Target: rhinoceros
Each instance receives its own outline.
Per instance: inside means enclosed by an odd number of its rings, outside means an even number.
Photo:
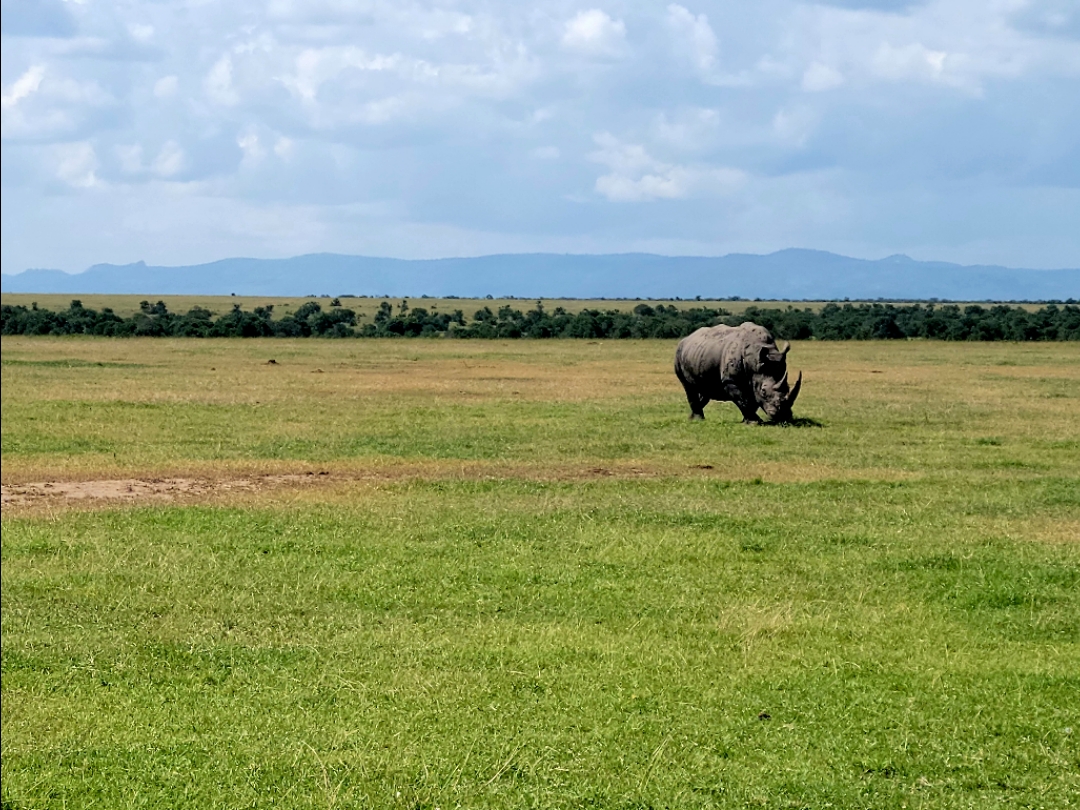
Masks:
[[[675,372],[683,386],[691,409],[690,420],[704,420],[704,407],[711,400],[733,402],[742,413],[744,424],[760,424],[757,412],[760,407],[774,422],[791,421],[792,408],[801,387],[802,372],[793,386],[789,388],[786,358],[790,343],[779,349],[768,329],[750,322],[746,322],[737,327],[722,325],[701,328],[679,342],[675,356]]]

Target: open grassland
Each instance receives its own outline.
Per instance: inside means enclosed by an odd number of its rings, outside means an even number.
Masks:
[[[85,307],[97,310],[109,307],[122,317],[129,317],[139,311],[142,300],[152,304],[162,299],[171,313],[185,313],[195,307],[206,308],[216,317],[229,312],[235,304],[247,311],[272,304],[275,318],[293,314],[305,303],[316,301],[326,310],[333,299],[327,297],[223,296],[68,294],[3,293],[0,297],[0,304],[29,307],[35,303],[41,308],[56,311],[65,310],[73,299],[79,299]],[[537,304],[535,299],[484,299],[408,297],[409,307],[422,307],[437,313],[451,313],[460,309],[468,319],[485,306],[496,311],[504,305],[526,312]],[[698,307],[721,308],[738,315],[750,306],[782,308],[790,305],[800,309],[808,308],[816,312],[830,302],[806,302],[751,301],[741,300],[684,300],[659,302],[683,309]],[[641,299],[541,299],[544,307],[548,312],[560,307],[573,314],[586,309],[611,310],[629,312],[642,303]],[[402,297],[346,297],[339,299],[341,305],[355,311],[361,323],[372,320],[382,302],[386,301],[398,309]],[[1030,311],[1037,311],[1042,304],[1009,304]]]
[[[83,295],[61,294],[5,294],[0,297],[4,305],[30,306],[36,302],[40,308],[55,310],[66,309],[74,297],[81,300],[84,306],[98,310],[109,306],[121,317],[128,317],[140,310],[140,302],[163,300],[170,312],[184,313],[195,307],[205,308],[217,316],[228,313],[235,304],[249,311],[257,307],[273,306],[275,318],[293,314],[303,304],[314,301],[327,310],[333,298],[327,297],[227,296],[194,296],[166,295],[162,296],[90,294]],[[488,307],[495,311],[505,304],[524,311],[535,306],[537,299],[485,299],[417,297],[347,297],[338,299],[342,306],[354,310],[359,319],[372,320],[384,300],[397,310],[402,300],[407,300],[410,307],[423,307],[433,312],[450,313],[459,309],[469,318],[478,310]],[[560,306],[573,314],[588,309],[631,311],[643,301],[635,300],[541,299],[546,309],[551,310]],[[720,307],[739,313],[753,302],[747,301],[695,301],[664,302],[683,307]],[[807,305],[820,307],[824,303]]]
[[[705,423],[693,423],[670,368],[674,342],[2,339],[3,484],[184,477],[210,483],[167,502],[69,502],[56,498],[4,505],[2,541],[2,789],[6,807],[680,807],[1067,808],[1080,804],[1080,345],[797,342],[789,357],[806,374],[797,427],[744,427],[731,404],[710,405]],[[229,480],[324,471],[308,485],[229,490]]]
[[[599,468],[650,475],[684,473],[696,465],[713,465],[709,475],[735,479],[760,476],[771,482],[853,477],[894,480],[929,475],[965,482],[1048,474],[1080,476],[1080,344],[796,343],[790,358],[808,379],[795,411],[823,427],[743,429],[731,404],[712,404],[705,425],[686,424],[686,402],[671,370],[674,341],[358,341],[23,338],[2,339],[3,483],[151,475],[208,475],[321,470],[359,474],[412,470],[422,475],[500,475],[555,479]]]

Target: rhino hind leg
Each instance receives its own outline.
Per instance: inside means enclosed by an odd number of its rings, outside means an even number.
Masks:
[[[689,387],[686,387],[686,394],[691,410],[690,421],[702,421],[705,419],[704,414],[704,407],[709,402],[708,398],[701,395]]]
[[[704,421],[703,409],[710,399],[700,393],[684,372],[680,356],[682,345],[681,343],[676,355],[675,372],[684,389],[691,410],[690,421]]]

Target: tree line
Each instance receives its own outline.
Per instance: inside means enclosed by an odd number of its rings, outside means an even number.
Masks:
[[[762,324],[780,339],[856,340],[922,338],[956,341],[1049,341],[1080,340],[1080,306],[1073,303],[1045,305],[1034,311],[1007,305],[831,303],[816,311],[810,308],[749,306],[737,316],[722,308],[641,302],[631,311],[588,309],[573,313],[560,306],[548,311],[539,300],[528,312],[505,304],[494,310],[486,305],[467,319],[460,309],[444,314],[402,300],[396,309],[386,300],[368,323],[335,299],[325,311],[317,301],[306,302],[293,313],[275,319],[271,305],[245,311],[238,305],[219,317],[198,306],[183,314],[170,312],[164,303],[141,302],[139,312],[124,318],[109,308],[94,310],[74,299],[66,310],[52,311],[33,306],[3,305],[0,309],[0,333],[7,335],[83,334],[109,336],[214,337],[342,337],[566,338],[616,339],[627,338],[680,338],[703,326],[721,323],[736,325],[747,320]]]

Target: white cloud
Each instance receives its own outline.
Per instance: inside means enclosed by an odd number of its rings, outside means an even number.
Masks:
[[[533,149],[529,154],[531,158],[538,160],[555,160],[561,157],[561,152],[558,147],[552,146],[545,146]]]
[[[153,92],[155,97],[160,98],[167,98],[173,96],[177,92],[179,81],[177,75],[167,75],[157,80],[154,85]]]
[[[838,0],[776,0],[763,4],[664,0],[660,3],[595,0],[534,7],[470,0],[422,4],[387,0],[270,0],[270,4],[130,2],[80,5],[68,36],[5,37],[3,87],[4,262],[40,264],[60,200],[71,219],[90,209],[103,221],[138,187],[142,221],[175,228],[157,195],[204,194],[218,212],[309,206],[311,217],[331,223],[347,205],[384,205],[387,233],[419,233],[417,222],[439,222],[468,236],[473,253],[489,245],[568,245],[585,232],[605,249],[680,238],[713,245],[722,231],[747,244],[783,247],[785,241],[871,217],[867,198],[876,195],[880,244],[904,251],[902,228],[937,227],[934,220],[896,209],[897,187],[916,188],[928,199],[955,200],[955,183],[997,193],[997,210],[1011,212],[1008,196],[1031,187],[1030,207],[1047,186],[1062,192],[1037,218],[1077,219],[1077,86],[1080,64],[1074,0],[923,0],[902,5]],[[1013,256],[1029,248],[1038,256],[1080,256],[1080,239],[1017,227]],[[604,205],[567,204],[576,191],[592,202],[694,200],[676,226],[643,205],[622,207],[616,224]],[[984,204],[955,206],[970,240],[980,226],[999,245],[1010,225]],[[804,193],[781,214],[781,192],[741,218],[764,183],[781,186],[797,173],[806,179]],[[262,251],[249,231],[221,226],[223,253]],[[840,214],[805,231],[785,229],[785,221],[807,221],[806,200]],[[106,261],[107,228],[69,252]],[[515,157],[525,162],[518,193],[506,194],[506,170]],[[390,252],[441,250],[385,238],[380,248]],[[299,229],[304,251],[327,247]],[[585,146],[579,140],[605,130],[617,135]],[[216,216],[200,219],[199,241],[216,225]],[[168,243],[192,250],[189,234]],[[58,175],[73,187],[55,194]]]
[[[422,22],[417,28],[420,37],[426,40],[436,40],[446,36],[459,35],[466,35],[472,32],[475,26],[475,20],[471,15],[437,9],[428,9]]]
[[[614,173],[597,178],[594,189],[612,202],[637,202],[661,199],[675,199],[685,197],[689,193],[692,177],[687,170],[681,167],[661,167],[656,173],[648,173],[636,178]]]
[[[380,99],[363,104],[356,112],[355,118],[358,122],[375,125],[387,123],[402,114],[408,107],[406,99],[400,96]]]
[[[594,135],[594,141],[601,149],[590,154],[590,158],[596,162],[606,165],[617,173],[624,174],[639,173],[662,166],[655,159],[650,156],[643,145],[637,144],[624,144],[608,132],[604,132]]]
[[[31,67],[11,85],[10,92],[0,95],[0,108],[6,110],[13,107],[21,101],[38,91],[45,74],[45,68],[39,64]]]
[[[844,76],[840,71],[823,63],[814,61],[803,74],[801,85],[803,90],[817,92],[833,89],[844,84]]]
[[[306,102],[314,102],[321,85],[350,69],[377,72],[392,70],[401,67],[402,59],[398,55],[379,55],[369,56],[363,49],[353,46],[335,47],[317,49],[311,48],[303,50],[294,59],[295,72],[281,77],[282,84]]]
[[[682,5],[672,4],[667,7],[666,22],[673,35],[678,52],[688,58],[697,71],[706,76],[716,69],[719,49],[716,36],[705,14],[695,15]]]
[[[944,86],[976,97],[985,91],[987,82],[1035,80],[1039,77],[1080,77],[1080,51],[1074,39],[1058,36],[1037,36],[1014,25],[1017,13],[1029,14],[1031,6],[1019,0],[980,2],[973,0],[934,0],[909,6],[900,13],[838,7],[824,4],[798,4],[784,23],[784,34],[767,57],[774,74],[800,78],[803,91],[831,90],[842,85],[855,92],[881,82]]]
[[[266,155],[266,151],[262,146],[259,139],[258,134],[252,131],[248,131],[238,136],[237,140],[237,144],[241,149],[244,155],[243,160],[246,164],[255,164],[261,161]]]
[[[295,147],[294,141],[286,136],[279,136],[275,142],[273,149],[274,153],[280,158],[287,161],[293,154]]]
[[[233,86],[233,65],[231,57],[227,54],[221,57],[213,66],[205,78],[204,85],[206,91],[211,100],[224,106],[232,106],[238,103],[239,97]]]
[[[170,178],[181,172],[185,168],[186,160],[184,150],[176,141],[170,140],[163,144],[152,166],[154,173],[163,178]]]
[[[805,105],[800,105],[793,108],[783,108],[777,111],[772,120],[772,132],[777,142],[784,145],[799,148],[804,147],[807,141],[816,129],[818,122],[818,115],[812,108]]]
[[[113,150],[119,162],[121,171],[127,175],[144,175],[149,171],[151,175],[163,179],[173,178],[187,168],[188,163],[185,151],[177,141],[171,139],[164,142],[153,160],[148,167],[144,161],[144,150],[142,144],[124,144],[115,146]]]
[[[716,140],[720,130],[720,112],[713,108],[693,108],[686,110],[680,110],[671,114],[661,113],[655,118],[654,131],[658,139],[683,151],[697,151],[706,148]]]
[[[609,133],[600,133],[593,138],[600,148],[589,156],[591,160],[607,166],[612,171],[596,179],[594,190],[612,202],[639,202],[663,199],[678,199],[692,196],[711,195],[727,193],[742,185],[747,175],[740,170],[726,167],[690,166],[665,163],[652,157],[643,145],[622,143]]]
[[[147,42],[153,37],[155,28],[151,25],[133,23],[128,25],[128,31],[135,40],[142,42]]]
[[[80,107],[102,107],[114,103],[115,99],[94,80],[79,80],[68,78],[55,78],[49,75],[42,84],[41,93],[55,102]]]
[[[877,75],[890,80],[920,79],[934,81],[942,79],[948,54],[944,51],[932,50],[920,43],[913,43],[900,47],[895,47],[886,41],[880,45],[873,57],[872,66]]]
[[[606,13],[599,9],[589,9],[578,13],[565,24],[562,40],[563,46],[570,50],[589,55],[610,56],[619,54],[624,47],[626,36],[626,28],[622,20],[614,20]]]
[[[42,66],[34,66],[16,80],[1,98],[3,112],[0,130],[5,139],[49,140],[55,138],[68,142],[79,135],[78,128],[99,111],[115,104],[116,100],[94,80],[76,80],[62,75],[54,68],[46,69]]]
[[[57,177],[75,188],[90,188],[100,185],[100,181],[96,175],[98,160],[93,146],[87,141],[67,144],[57,145],[54,150],[55,158],[55,172]]]
[[[139,144],[129,144],[125,145],[117,145],[114,150],[120,163],[121,170],[127,174],[137,174],[143,171],[143,147]]]
[[[524,46],[500,44],[482,54],[482,60],[435,60],[394,53],[379,53],[357,46],[306,47],[298,51],[286,49],[274,57],[284,57],[284,70],[265,70],[302,103],[301,115],[305,125],[324,131],[333,131],[358,125],[380,125],[392,122],[427,120],[476,100],[515,98],[540,72],[536,60]]]

